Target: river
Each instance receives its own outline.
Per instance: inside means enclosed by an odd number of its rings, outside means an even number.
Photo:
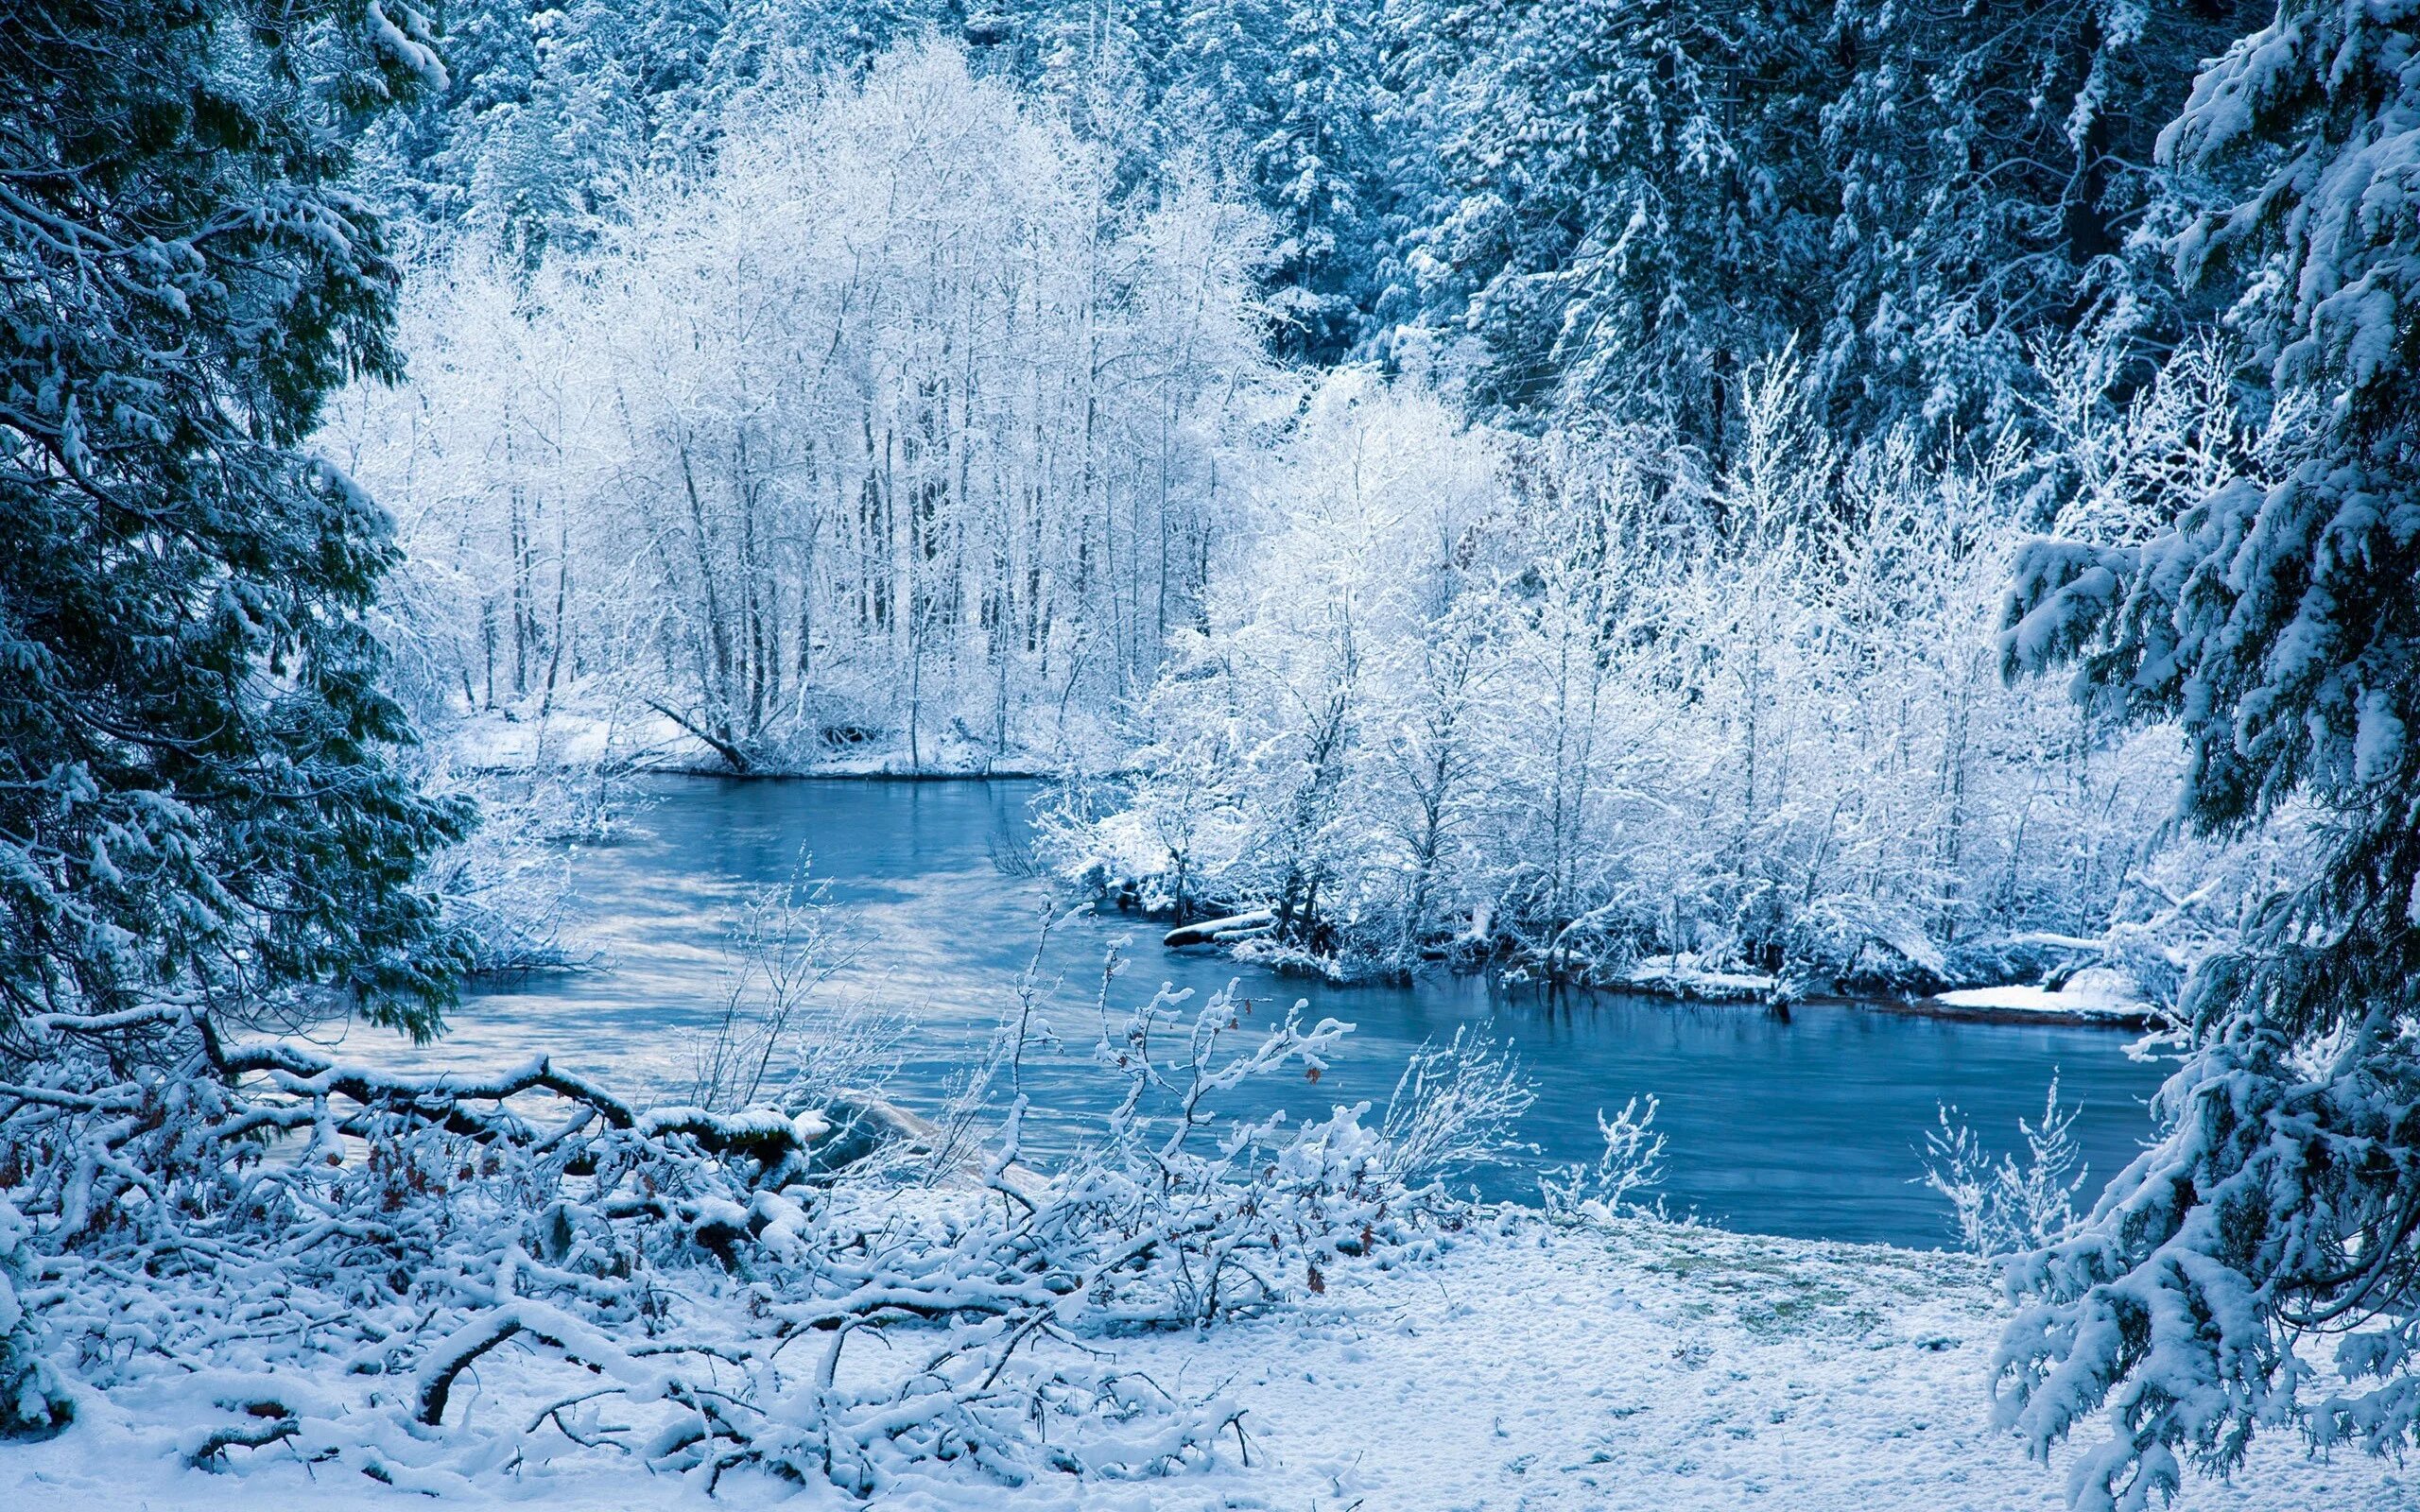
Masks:
[[[1946,1101],[1996,1143],[2014,1141],[2018,1117],[2035,1115],[2055,1068],[2097,1185],[2127,1162],[2151,1129],[2145,1104],[2162,1071],[2126,1057],[2130,1034],[2106,1028],[1943,1021],[1871,1005],[1804,1005],[1785,1016],[1766,1007],[1495,988],[1484,976],[1439,974],[1404,986],[1331,987],[1161,948],[1158,927],[1138,919],[1080,914],[1055,926],[1044,961],[1048,1017],[1063,1046],[1028,1059],[1026,1087],[1042,1113],[1037,1139],[1064,1142],[1107,1094],[1090,1060],[1101,954],[1118,936],[1132,936],[1116,1002],[1144,999],[1164,981],[1207,995],[1238,974],[1258,1018],[1297,999],[1357,1028],[1316,1088],[1291,1076],[1237,1106],[1256,1115],[1286,1104],[1300,1117],[1364,1097],[1382,1107],[1410,1049],[1468,1023],[1512,1044],[1538,1095],[1520,1130],[1531,1150],[1465,1180],[1486,1198],[1535,1198],[1538,1169],[1597,1155],[1596,1114],[1640,1093],[1658,1097],[1668,1171],[1660,1192],[1669,1210],[1746,1231],[1929,1247],[1947,1242],[1946,1205],[1920,1185],[1922,1137]],[[637,1095],[678,1093],[720,1005],[728,923],[750,889],[789,878],[805,851],[865,940],[857,967],[824,991],[883,1002],[912,1020],[890,1089],[908,1106],[936,1103],[996,1029],[1029,957],[1047,885],[994,861],[1020,849],[1032,784],[1021,782],[734,781],[653,778],[628,837],[569,857],[579,940],[601,954],[600,970],[484,984],[465,997],[444,1039],[406,1057],[424,1067],[473,1067],[543,1052]]]

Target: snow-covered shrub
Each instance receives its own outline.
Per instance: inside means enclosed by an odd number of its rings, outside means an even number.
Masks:
[[[430,858],[426,876],[446,919],[468,952],[470,971],[493,975],[584,970],[596,964],[596,954],[579,943],[572,919],[571,848],[612,844],[648,799],[631,790],[629,753],[619,748],[612,724],[573,745],[544,715],[513,731],[526,739],[490,744],[494,728],[467,726],[455,707],[429,708],[423,731],[428,740],[419,774],[424,791],[475,803],[480,822]]]
[[[26,1299],[37,1263],[29,1242],[34,1228],[5,1196],[0,1196],[0,1438],[44,1437],[62,1430],[73,1418],[73,1407],[44,1352],[44,1330],[40,1319],[28,1310]]]
[[[155,1371],[188,1372],[230,1416],[184,1445],[196,1465],[240,1469],[245,1452],[275,1444],[323,1467],[424,1487],[564,1454],[622,1452],[706,1484],[743,1466],[877,1497],[927,1477],[1153,1473],[1201,1461],[1241,1409],[1222,1397],[1177,1400],[1080,1345],[1087,1332],[1210,1324],[1315,1290],[1351,1258],[1422,1238],[1433,1198],[1406,1189],[1387,1141],[1355,1106],[1311,1123],[1224,1123],[1219,1097],[1255,1077],[1318,1073],[1347,1025],[1295,1016],[1245,1038],[1243,1004],[1222,992],[1194,1010],[1166,990],[1127,1015],[1104,1013],[1094,1057],[1125,1093],[1092,1139],[1046,1174],[1020,1161],[1021,1098],[980,1164],[923,1189],[873,1160],[841,1155],[843,1106],[639,1108],[542,1060],[487,1078],[395,1076],[279,1043],[228,1045],[188,1010],[24,1023],[0,1136],[13,1238],[1,1257],[25,1312],[4,1332],[17,1399],[31,1410],[63,1399],[28,1340],[47,1326],[51,1359],[103,1392]],[[154,1055],[131,1073],[108,1051],[138,1029]]]
[[[907,1026],[900,1017],[867,1002],[833,1002],[823,988],[855,962],[863,946],[862,934],[830,895],[829,885],[812,879],[809,858],[803,852],[789,881],[753,889],[743,901],[723,950],[723,1005],[713,1027],[699,1037],[685,1101],[719,1111],[770,1104],[795,1109],[823,1107],[843,1092],[875,1089],[887,1078]]]
[[[1661,1182],[1666,1137],[1652,1128],[1659,1103],[1651,1094],[1643,1101],[1634,1097],[1609,1120],[1600,1110],[1597,1116],[1603,1147],[1595,1163],[1574,1163],[1540,1177],[1542,1204],[1550,1223],[1600,1225],[1639,1209],[1631,1196]]]
[[[1314,1085],[1326,1067],[1322,1057],[1351,1027],[1329,1019],[1304,1030],[1293,1013],[1254,1044],[1228,1053],[1221,1042],[1241,1032],[1245,1006],[1233,983],[1186,1015],[1191,990],[1165,988],[1117,1022],[1105,1018],[1092,1056],[1104,1074],[1124,1082],[1124,1095],[1106,1119],[1102,1138],[1080,1148],[1052,1182],[1058,1210],[1035,1209],[1036,1222],[1090,1228],[1117,1254],[1134,1257],[1099,1270],[1094,1300],[1123,1325],[1208,1324],[1225,1313],[1280,1302],[1305,1284],[1317,1291],[1340,1258],[1416,1240],[1435,1194],[1408,1188],[1384,1133],[1361,1125],[1367,1104],[1337,1107],[1327,1120],[1293,1125],[1283,1111],[1261,1122],[1214,1128],[1218,1095],[1246,1081],[1297,1065]],[[1013,1158],[1022,1097],[991,1168],[995,1177]]]
[[[1513,1148],[1517,1122],[1535,1102],[1535,1094],[1520,1076],[1517,1060],[1510,1050],[1462,1025],[1443,1046],[1426,1041],[1409,1056],[1379,1126],[1395,1177],[1409,1186],[1419,1186],[1502,1158]]]
[[[1980,1257],[1996,1258],[2055,1243],[2073,1229],[2079,1217],[2074,1202],[2090,1174],[2069,1131],[2081,1108],[2062,1105],[2054,1074],[2039,1121],[2018,1120],[2025,1159],[2021,1163],[2014,1154],[1994,1154],[1947,1104],[1937,1108],[1938,1126],[1926,1134],[1926,1185],[1952,1204],[1954,1227],[1962,1248]]]
[[[2222,839],[2183,834],[2128,873],[2107,926],[2099,936],[2097,960],[2131,978],[2143,999],[2173,1011],[2181,1006],[2185,987],[2197,965],[2228,948],[2316,868],[2322,833],[2306,805],[2290,804],[2260,825]]]

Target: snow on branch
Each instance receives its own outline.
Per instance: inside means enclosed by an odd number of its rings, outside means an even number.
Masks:
[[[181,1437],[178,1451],[195,1467],[240,1474],[265,1452],[431,1490],[586,1455],[627,1456],[711,1488],[735,1470],[820,1482],[872,1499],[941,1476],[1019,1484],[1041,1474],[1146,1476],[1204,1464],[1243,1410],[1222,1395],[1192,1400],[1120,1368],[1094,1338],[1132,1328],[1201,1327],[1322,1288],[1329,1270],[1383,1247],[1421,1245],[1443,1198],[1400,1177],[1408,1159],[1348,1107],[1319,1122],[1228,1122],[1217,1105],[1246,1081],[1296,1073],[1314,1082],[1349,1025],[1288,1015],[1255,1034],[1232,988],[1200,1005],[1166,988],[1126,1015],[1107,1009],[1094,1057],[1124,1094],[1096,1135],[1046,1177],[1021,1163],[1022,1098],[986,1158],[938,1188],[911,1186],[850,1130],[846,1108],[641,1108],[542,1058],[482,1076],[394,1074],[282,1043],[225,1045],[188,1010],[25,1021],[0,1072],[0,1364],[37,1430],[65,1422],[69,1402],[157,1375],[184,1381],[231,1417]],[[133,1033],[149,1034],[144,1057],[114,1054]]]

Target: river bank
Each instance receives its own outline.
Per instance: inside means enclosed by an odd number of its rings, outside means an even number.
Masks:
[[[1052,1476],[1011,1486],[945,1472],[884,1504],[915,1512],[1191,1512],[1248,1508],[1375,1512],[1730,1512],[1755,1505],[1806,1512],[2055,1512],[2072,1448],[2041,1464],[1990,1422],[1989,1363],[2004,1311],[1976,1262],[1879,1246],[1761,1238],[1639,1218],[1566,1230],[1510,1209],[1483,1215],[1428,1262],[1344,1268],[1297,1309],[1194,1334],[1085,1341],[1177,1395],[1231,1395],[1245,1414],[1207,1462],[1165,1478],[1121,1483]],[[64,1436],[0,1453],[0,1504],[147,1506],[202,1512],[307,1503],[335,1512],[422,1506],[486,1508],[856,1507],[825,1484],[798,1486],[747,1470],[727,1475],[711,1503],[689,1482],[558,1436],[513,1466],[413,1468],[413,1441],[397,1435],[392,1484],[320,1472],[286,1447],[232,1454],[218,1475],[184,1469],[182,1457],[204,1421],[222,1421],[189,1375],[165,1372],[88,1399]],[[2420,1501],[2411,1470],[2355,1455],[2314,1461],[2292,1436],[2269,1435],[2229,1483],[2187,1479],[2182,1512],[2392,1512]],[[467,1413],[501,1420],[527,1409],[522,1364],[508,1348],[484,1365]],[[307,1383],[311,1412],[357,1426],[381,1391],[380,1378],[331,1372]]]
[[[1507,940],[1474,937],[1435,954],[1424,969],[1495,973],[1508,987],[1543,981],[1687,1002],[1875,1005],[1899,1011],[1984,1022],[2047,1022],[2144,1030],[2158,1022],[2159,1009],[2129,983],[2080,994],[2046,984],[2045,971],[2075,968],[2083,940],[2048,954],[2032,939],[1987,940],[1962,950],[1956,962],[1920,941],[1869,943],[1884,963],[1867,976],[1845,982],[1810,981],[1680,952],[1606,963],[1566,951],[1549,960],[1511,948]],[[921,759],[890,737],[817,747],[804,758],[734,763],[711,741],[666,713],[650,709],[632,720],[560,711],[533,719],[505,709],[466,718],[446,739],[460,764],[475,770],[527,773],[551,765],[577,770],[612,763],[635,775],[716,781],[951,782],[986,781],[1040,783],[1058,781],[1062,765],[1034,751],[1000,752],[945,732]],[[1271,911],[1231,899],[1224,910],[1238,919],[1173,918],[1151,902],[1150,879],[1126,878],[1091,867],[1062,867],[1066,881],[1091,895],[1096,909],[1166,924],[1169,946],[1216,944],[1242,965],[1342,985],[1394,978],[1402,968],[1378,962],[1351,938],[1322,953],[1270,938]],[[1260,925],[1212,941],[1217,925],[1246,918]]]

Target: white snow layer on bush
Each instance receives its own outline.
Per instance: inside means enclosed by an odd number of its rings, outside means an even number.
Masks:
[[[1347,1025],[1286,1019],[1246,1040],[1235,1000],[1164,991],[1121,1020],[1104,1013],[1094,1058],[1126,1094],[1091,1142],[1046,1181],[1017,1164],[1021,1097],[979,1171],[942,1156],[920,1174],[897,1154],[831,1171],[834,1124],[813,1108],[636,1108],[540,1059],[492,1078],[390,1076],[279,1043],[230,1048],[186,1013],[28,1021],[50,1042],[0,1106],[0,1160],[11,1232],[12,1348],[57,1373],[29,1381],[78,1409],[70,1456],[118,1437],[116,1474],[167,1473],[149,1459],[244,1476],[300,1467],[321,1482],[486,1496],[547,1476],[559,1458],[716,1489],[734,1472],[886,1502],[932,1483],[1002,1487],[1156,1475],[1207,1466],[1241,1411],[1216,1380],[1123,1367],[1106,1340],[1135,1330],[1201,1329],[1313,1292],[1355,1259],[1420,1253],[1453,1211],[1399,1179],[1397,1154],[1354,1106],[1317,1122],[1227,1123],[1218,1103],[1245,1079],[1319,1072]]]

